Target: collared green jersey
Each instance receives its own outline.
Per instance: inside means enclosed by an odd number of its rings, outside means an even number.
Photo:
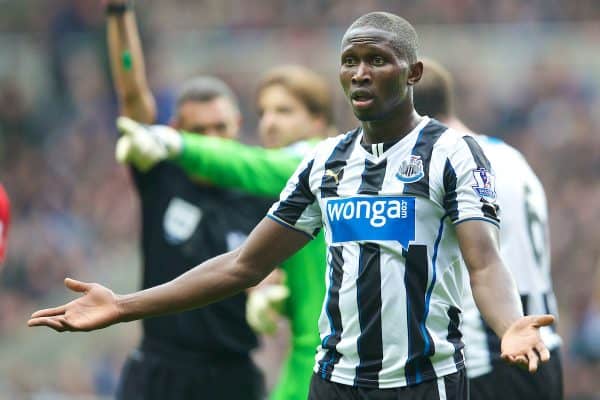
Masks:
[[[183,133],[183,150],[175,162],[192,177],[208,181],[221,187],[236,188],[256,196],[277,198],[307,152],[317,144],[318,140],[298,142],[285,148],[271,149],[245,145],[233,140]],[[285,312],[290,321],[292,336],[291,350],[281,371],[279,382],[269,398],[273,400],[285,400],[306,399],[313,367],[315,351],[320,342],[317,323],[321,311],[325,290],[326,249],[322,233],[291,257],[279,266],[286,272],[286,284],[290,290],[290,296],[286,302]]]

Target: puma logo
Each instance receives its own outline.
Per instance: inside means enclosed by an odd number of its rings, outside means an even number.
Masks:
[[[330,169],[328,169],[325,171],[325,175],[333,178],[336,184],[339,184],[339,179],[338,175],[343,171],[341,170],[337,173]]]

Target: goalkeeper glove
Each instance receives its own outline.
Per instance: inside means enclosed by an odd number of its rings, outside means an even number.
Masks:
[[[119,117],[117,120],[117,127],[122,135],[117,142],[115,154],[117,161],[123,164],[131,164],[141,171],[146,172],[159,162],[176,156],[181,152],[182,146],[182,139],[180,134],[174,129],[170,127],[162,125],[146,125],[140,124],[127,117]]]
[[[282,312],[285,301],[289,296],[289,289],[283,285],[267,285],[267,286],[255,289],[249,293],[246,305],[246,318],[248,323],[255,332],[266,334],[272,334],[276,332],[277,328],[277,321],[278,317]]]

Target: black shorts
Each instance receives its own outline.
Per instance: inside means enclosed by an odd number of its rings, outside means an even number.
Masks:
[[[193,365],[180,362],[170,358],[166,358],[161,354],[139,351],[135,351],[127,360],[124,366],[116,396],[116,400],[164,400],[168,399],[179,400],[213,399],[234,400],[244,399],[253,400],[263,400],[265,395],[264,380],[262,374],[253,362],[249,356],[227,357]]]
[[[556,350],[551,352],[551,360],[547,363],[541,364],[536,374],[530,374],[527,370],[507,363],[501,360],[493,362],[493,372],[469,380],[471,400],[563,400],[563,380],[560,353]]]
[[[416,385],[404,387],[388,389],[372,389],[349,386],[324,380],[320,376],[313,374],[310,386],[309,400],[412,400],[468,400],[468,386],[465,369],[459,372],[432,380]]]

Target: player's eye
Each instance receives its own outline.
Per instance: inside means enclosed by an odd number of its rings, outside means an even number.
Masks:
[[[380,66],[385,64],[385,60],[383,57],[379,56],[374,56],[372,60],[372,64],[376,66]]]
[[[282,106],[280,108],[279,106],[276,110],[278,114],[290,114],[292,113],[292,109],[290,107],[286,107]]]
[[[353,57],[345,57],[343,60],[343,64],[346,66],[355,66],[356,64],[356,59]]]

